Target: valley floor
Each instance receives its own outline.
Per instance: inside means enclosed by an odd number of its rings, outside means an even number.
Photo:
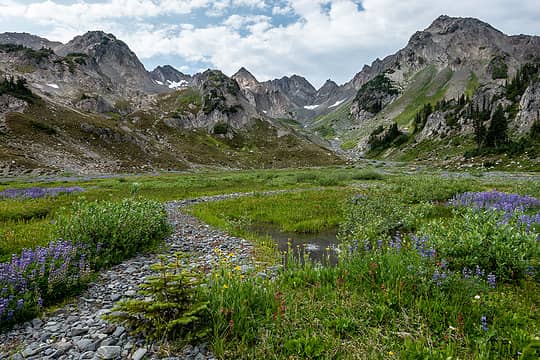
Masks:
[[[387,167],[374,163],[375,167],[269,170],[87,179],[63,179],[42,183],[12,182],[0,184],[0,194],[24,194],[30,198],[0,198],[0,261],[9,262],[12,254],[24,254],[24,248],[37,248],[57,239],[58,227],[71,225],[56,221],[70,211],[73,200],[119,202],[134,198],[159,200],[165,207],[172,230],[165,243],[99,272],[82,294],[47,307],[41,317],[0,332],[0,358],[115,359],[119,358],[204,359],[264,358],[281,359],[411,359],[415,358],[510,359],[537,359],[540,345],[540,241],[540,175],[536,173],[460,173],[422,169],[402,163]],[[121,299],[139,299],[138,288],[154,272],[153,263],[174,264],[180,251],[188,256],[181,258],[180,268],[203,274],[203,285],[198,293],[207,308],[185,335],[195,334],[200,326],[207,334],[186,347],[186,337],[167,342],[155,341],[128,332],[127,326],[101,318],[118,312],[114,308]],[[253,232],[253,226],[267,224],[291,233],[316,233],[339,227],[338,244],[326,251],[336,253],[340,261],[332,266],[320,266],[294,256],[294,250],[279,254],[272,238]],[[57,196],[39,197],[41,187],[66,191]]]

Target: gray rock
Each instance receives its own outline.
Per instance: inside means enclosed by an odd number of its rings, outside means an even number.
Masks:
[[[109,359],[113,359],[118,358],[121,354],[122,350],[120,346],[100,346],[102,347],[98,348],[97,353],[96,353],[99,358],[108,360]]]
[[[78,336],[83,335],[89,332],[89,328],[76,327],[71,330],[71,335],[74,336]]]
[[[70,350],[73,346],[73,343],[70,341],[65,340],[61,340],[60,342],[54,344],[54,346],[57,350],[58,355],[59,354],[63,354]]]
[[[87,351],[95,351],[96,347],[96,346],[95,342],[90,339],[82,339],[77,342],[76,343],[77,348],[80,350],[84,352]]]
[[[120,337],[125,331],[125,328],[121,326],[118,326],[112,335],[112,336],[116,337]]]
[[[131,359],[134,360],[142,360],[142,359],[145,355],[147,353],[147,349],[143,348],[138,348],[132,356]]]
[[[35,329],[39,329],[43,325],[43,321],[41,319],[37,318],[31,321],[32,325],[34,328]]]

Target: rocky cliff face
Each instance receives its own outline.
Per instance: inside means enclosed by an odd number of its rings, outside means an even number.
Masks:
[[[163,91],[163,88],[152,81],[151,77],[137,57],[129,48],[125,43],[117,39],[114,35],[105,33],[100,31],[93,31],[76,37],[65,45],[58,48],[56,51],[60,56],[67,56],[70,54],[85,54],[94,60],[100,72],[107,76],[117,88],[117,91],[135,95],[139,93],[158,93]]]
[[[510,84],[523,72],[532,72],[531,68],[523,69],[528,65],[540,62],[540,37],[523,35],[508,36],[488,24],[474,18],[454,18],[441,15],[426,29],[413,34],[406,47],[382,60],[377,59],[370,66],[366,66],[349,82],[340,87],[356,93],[347,114],[340,113],[330,114],[322,123],[326,132],[337,123],[341,126],[332,130],[338,137],[366,145],[365,140],[378,125],[397,122],[402,131],[414,138],[416,142],[433,139],[438,140],[457,136],[474,137],[473,123],[480,121],[484,128],[489,129],[491,122],[491,117],[499,105],[503,107],[509,130],[509,136],[514,138],[526,135],[536,119],[538,91],[534,74],[516,84]],[[370,148],[359,145],[354,151],[364,152]],[[436,105],[452,109],[435,110]],[[479,113],[483,113],[480,120],[475,120]]]
[[[540,122],[540,77],[537,80],[532,82],[526,89],[519,103],[519,112],[517,115],[513,125],[516,131],[521,134],[528,133],[536,122]]]
[[[273,118],[288,118],[293,117],[292,110],[296,109],[297,107],[287,95],[279,89],[269,87],[264,83],[260,83],[246,68],[242,68],[231,77],[237,82],[240,87],[241,91],[244,96],[258,111],[266,116]]]
[[[277,118],[289,118],[303,122],[307,121],[321,114],[329,112],[354,96],[354,91],[350,91],[338,85],[330,79],[318,90],[313,87],[305,78],[297,75],[263,82],[259,82],[247,69],[242,68],[232,77],[237,81],[241,88],[243,93],[258,110],[270,117]]]

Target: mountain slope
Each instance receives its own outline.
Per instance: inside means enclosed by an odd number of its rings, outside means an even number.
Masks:
[[[353,152],[362,154],[372,149],[387,132],[380,130],[380,126],[390,129],[390,123],[397,122],[402,141],[409,136],[408,142],[387,147],[409,151],[424,141],[438,141],[448,137],[460,137],[467,143],[469,148],[474,147],[475,115],[479,108],[490,113],[476,127],[490,128],[492,115],[500,104],[503,108],[508,127],[508,137],[516,139],[527,136],[536,119],[537,102],[533,99],[535,92],[537,77],[533,76],[527,80],[524,93],[529,94],[529,100],[520,101],[521,93],[516,97],[509,96],[509,86],[523,68],[540,60],[540,37],[522,35],[508,36],[478,19],[441,16],[426,29],[413,35],[405,48],[382,60],[378,60],[367,66],[343,87],[357,89],[356,95],[348,107],[314,120],[313,125],[331,134],[348,148],[353,147]],[[374,152],[380,156],[399,156],[400,151],[380,151]],[[484,146],[480,140],[476,146]]]
[[[20,45],[9,43],[0,45],[0,174],[13,175],[29,172],[38,173],[58,172],[97,173],[146,171],[189,168],[201,166],[217,166],[230,168],[303,166],[341,163],[340,158],[288,125],[274,121],[256,108],[241,92],[237,83],[219,71],[211,70],[192,76],[184,75],[170,67],[159,68],[150,74],[127,45],[110,34],[99,32],[88,32],[64,45],[56,44],[54,50],[40,47],[36,50],[20,44],[41,44],[46,41],[25,35],[17,37]],[[186,79],[178,92],[167,80],[178,83]],[[6,36],[0,38],[10,42],[14,35]]]

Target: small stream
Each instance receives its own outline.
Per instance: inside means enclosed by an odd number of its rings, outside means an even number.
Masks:
[[[269,236],[277,243],[280,253],[287,252],[290,246],[294,251],[295,256],[303,257],[304,253],[308,254],[310,259],[316,262],[324,264],[336,264],[338,259],[335,248],[338,243],[337,236],[338,228],[334,228],[316,233],[304,233],[284,232],[280,230],[279,226],[272,224],[257,224],[250,227],[250,231],[262,236]]]

